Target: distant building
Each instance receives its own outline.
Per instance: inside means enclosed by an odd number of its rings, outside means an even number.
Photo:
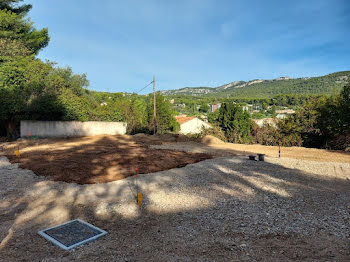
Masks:
[[[282,76],[284,77],[280,77],[276,80],[287,80],[291,79],[291,78],[287,76]]]
[[[203,127],[206,128],[210,128],[211,126],[207,123],[195,117],[179,116],[177,116],[176,119],[177,121],[180,125],[180,133],[183,134],[197,134],[201,132]]]
[[[169,100],[170,103],[173,104],[174,104],[174,99]]]
[[[250,108],[247,106],[242,106],[243,111],[249,111]]]
[[[291,114],[295,113],[295,110],[291,109],[284,109],[282,110],[276,110],[276,114]]]
[[[210,104],[211,113],[212,112],[214,112],[221,107],[221,103],[217,103],[219,104]]]
[[[276,124],[278,120],[271,118],[264,118],[262,119],[253,119],[254,122],[260,127],[264,127],[268,125],[275,127],[277,126]]]
[[[281,119],[282,119],[286,118],[287,114],[278,114],[277,113],[276,118]]]

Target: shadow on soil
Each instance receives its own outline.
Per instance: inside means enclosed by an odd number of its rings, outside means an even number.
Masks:
[[[249,161],[239,157],[227,157],[207,160],[179,169],[173,169],[152,174],[139,176],[137,185],[132,177],[107,184],[81,185],[50,181],[33,176],[23,180],[16,170],[6,172],[6,179],[11,178],[13,185],[18,184],[18,188],[1,186],[0,225],[2,230],[0,241],[0,260],[12,261],[30,258],[34,260],[52,259],[81,260],[152,260],[158,261],[181,260],[209,260],[260,260],[264,261],[299,260],[349,260],[349,242],[332,235],[332,227],[321,230],[305,221],[300,220],[300,216],[305,217],[312,213],[317,222],[337,211],[337,206],[344,205],[344,196],[349,194],[350,182],[344,179],[323,179],[313,174],[271,163]],[[107,231],[108,235],[96,241],[71,251],[63,251],[38,235],[37,231],[78,217]],[[97,166],[101,161],[101,155],[95,151],[102,151],[112,141],[105,140],[100,149],[101,141],[96,141],[96,145],[73,147],[68,149],[83,153],[90,152],[92,156],[84,164],[99,171],[97,176],[108,170],[104,167],[98,170]],[[313,232],[308,237],[307,234],[288,232],[288,224],[301,221],[298,229]],[[74,169],[68,155],[59,159],[60,163],[72,172],[80,168]],[[136,186],[144,197],[143,206],[139,209],[135,200]],[[315,202],[320,200],[329,203],[329,210],[321,209]],[[271,234],[268,228],[274,227],[274,223],[285,226]],[[130,150],[125,148],[130,144],[120,140],[119,150]],[[287,215],[282,217],[272,213],[277,208]],[[142,157],[149,151],[135,151]],[[270,200],[276,205],[275,209],[269,206]],[[136,161],[132,157],[124,161]],[[271,224],[263,223],[272,220]],[[51,154],[61,149],[55,149]]]
[[[199,154],[166,150],[161,150],[149,149],[148,144],[152,142],[160,144],[159,140],[145,140],[141,138],[134,138],[131,136],[101,136],[94,138],[86,138],[51,141],[46,139],[37,141],[37,146],[33,148],[30,147],[36,145],[34,141],[22,141],[16,144],[20,148],[21,156],[19,161],[13,153],[13,150],[17,147],[13,145],[8,146],[7,152],[7,156],[12,163],[19,163],[21,167],[31,170],[36,174],[40,176],[49,176],[56,181],[63,181],[71,183],[85,184],[104,183],[119,180],[134,175],[137,167],[139,173],[146,174],[178,167],[182,167],[188,164],[194,163],[211,158],[211,155],[205,154]]]

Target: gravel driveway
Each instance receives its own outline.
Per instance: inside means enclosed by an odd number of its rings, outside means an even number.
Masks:
[[[126,179],[105,184],[81,185],[50,181],[45,178],[36,176],[32,171],[19,169],[16,164],[11,165],[5,157],[0,157],[0,261],[69,261],[74,260],[99,261],[266,261],[350,261],[350,164],[306,161],[291,159],[278,159],[267,157],[265,162],[250,161],[243,157],[220,157],[204,161],[181,168],[149,174],[139,175],[138,185],[144,196],[143,208],[138,208],[135,199],[136,188],[132,176]],[[64,251],[54,246],[38,235],[38,230],[61,223],[74,218],[81,218],[107,231],[108,235],[96,241],[69,251]]]

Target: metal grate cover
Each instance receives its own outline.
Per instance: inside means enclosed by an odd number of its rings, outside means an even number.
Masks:
[[[86,222],[79,219],[74,219],[76,220],[69,221],[63,224],[45,229],[38,232],[38,234],[42,236],[56,245],[62,248],[62,249],[69,250],[78,246],[94,240],[102,236],[107,234],[107,232],[96,227]]]

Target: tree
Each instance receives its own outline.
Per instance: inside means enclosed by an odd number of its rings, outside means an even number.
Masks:
[[[213,112],[209,112],[208,115],[208,122],[214,124],[218,122],[219,112],[219,110],[217,110]]]
[[[324,101],[319,105],[318,109],[317,126],[319,129],[323,139],[323,143],[326,147],[330,147],[338,149],[343,149],[349,145],[348,140],[350,140],[350,82],[344,86],[340,94],[322,100]]]
[[[88,120],[89,116],[89,103],[86,91],[83,87],[87,87],[88,83],[85,75],[75,75],[70,68],[56,68],[53,63],[48,62],[44,63],[40,60],[25,57],[21,59],[16,59],[3,64],[0,68],[0,108],[1,112],[0,117],[0,127],[8,131],[1,133],[13,137],[18,136],[16,129],[21,119],[42,120]]]
[[[21,14],[17,14],[5,9],[0,11],[0,36],[1,42],[0,57],[1,61],[5,61],[9,59],[14,58],[19,55],[26,56],[31,54],[36,55],[42,49],[47,46],[49,42],[48,29],[46,28],[40,30],[36,30],[30,20],[25,18],[25,15]]]
[[[48,29],[37,30],[33,27],[33,23],[28,19],[25,18],[26,13],[30,10],[31,5],[15,6],[20,1],[16,0],[3,0],[0,4],[0,95],[1,112],[0,117],[0,128],[8,130],[1,133],[14,134],[18,122],[28,105],[40,91],[32,88],[31,81],[31,77],[36,75],[30,74],[32,67],[40,62],[33,57],[43,48],[49,43]]]
[[[199,110],[199,112],[206,113],[209,111],[209,105],[207,104],[201,104]]]
[[[219,111],[218,121],[221,128],[227,137],[228,141],[238,143],[247,143],[251,141],[250,129],[251,123],[250,116],[247,111],[243,111],[242,107],[236,104],[230,103],[223,103]]]
[[[340,107],[341,115],[340,113],[341,118],[340,120],[342,124],[342,126],[341,128],[343,132],[350,133],[350,79],[346,86],[345,85],[340,94]]]
[[[177,131],[179,129],[179,125],[176,120],[175,117],[175,113],[171,106],[170,102],[162,95],[158,91],[156,94],[156,132],[160,134],[162,134],[170,131],[171,132]],[[151,95],[149,96],[148,105],[148,120],[152,130],[153,124],[154,126],[153,115],[153,96]]]
[[[30,4],[26,4],[21,6],[15,5],[18,3],[24,1],[22,0],[1,0],[0,5],[0,10],[4,10],[5,9],[10,11],[16,14],[23,14],[21,15],[28,13],[29,11],[32,7]]]
[[[128,133],[133,134],[140,132],[147,132],[149,124],[148,121],[147,106],[147,102],[139,96],[136,94],[132,94],[131,99],[124,102],[122,106],[124,115],[125,115],[125,119],[127,122]]]
[[[276,127],[269,124],[260,127],[255,123],[253,122],[251,129],[252,130],[252,134],[254,138],[254,142],[259,144],[272,146],[281,145],[281,135],[279,131]]]
[[[317,106],[319,104],[319,100],[315,98],[311,98],[306,102],[293,114],[289,115],[284,119],[278,122],[278,127],[281,134],[282,139],[281,144],[288,146],[300,146],[302,145],[310,147],[319,147],[321,138],[320,135],[320,131],[317,127],[317,119],[318,115]]]
[[[271,109],[271,114],[273,119],[274,118],[275,120],[276,116],[276,107],[274,104]]]

